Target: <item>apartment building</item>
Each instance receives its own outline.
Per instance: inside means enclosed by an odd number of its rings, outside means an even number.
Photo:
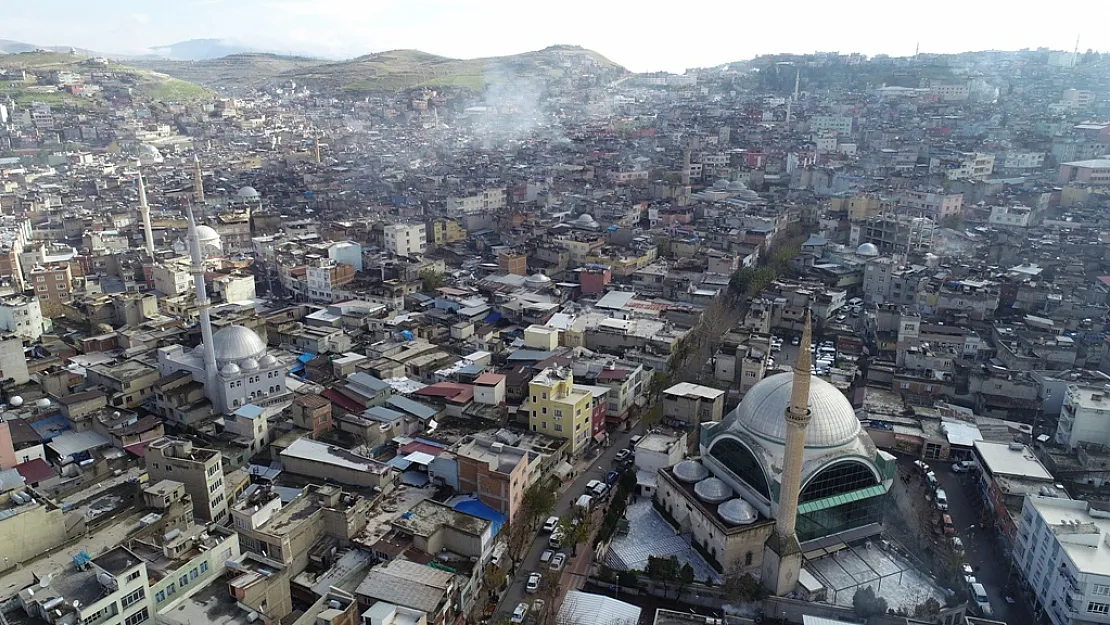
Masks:
[[[384,227],[384,247],[387,252],[396,256],[406,257],[424,254],[427,246],[426,228],[424,224],[392,224]]]
[[[899,192],[895,198],[897,206],[904,215],[927,217],[937,220],[963,215],[963,193],[950,193],[913,190]]]
[[[429,240],[433,248],[437,248],[452,243],[464,240],[467,236],[467,230],[460,225],[459,222],[453,219],[440,218],[431,221],[426,226],[429,233]]]
[[[662,415],[665,423],[669,422],[678,425],[694,425],[705,422],[716,422],[722,419],[726,391],[696,384],[684,382],[669,387],[662,392]]]
[[[12,295],[0,299],[0,330],[33,341],[39,340],[44,331],[44,319],[42,315],[39,299],[20,295]]]
[[[155,289],[163,294],[171,296],[187,293],[193,288],[193,278],[189,270],[187,259],[182,258],[178,259],[172,259],[154,265],[151,272]]]
[[[147,447],[145,459],[151,482],[171,480],[183,483],[187,492],[192,499],[196,515],[203,520],[221,523],[227,516],[227,502],[224,488],[221,455],[218,451],[194,446],[191,441],[166,437],[150,443]]]
[[[72,274],[70,263],[62,263],[43,266],[35,266],[28,271],[27,280],[34,289],[36,297],[42,302],[59,303],[69,301],[72,295]]]
[[[592,402],[592,393],[574,389],[574,375],[571,369],[564,367],[550,367],[537,374],[529,383],[529,422],[531,430],[553,437],[567,439],[569,443],[568,448],[572,455],[579,453],[587,446],[591,436]]]
[[[89,383],[103,387],[109,395],[109,403],[113,406],[128,408],[135,408],[145,402],[147,398],[155,393],[155,385],[162,376],[157,368],[137,360],[127,360],[118,363],[89,366],[86,370],[86,376]]]
[[[504,207],[506,203],[507,191],[505,187],[490,188],[467,196],[450,196],[447,201],[447,210],[456,214],[473,214],[496,210]]]
[[[1025,498],[1013,548],[1013,562],[1035,594],[1037,609],[1045,614],[1054,625],[1084,625],[1094,623],[1110,623],[1110,512],[1100,505],[1089,502],[1033,495]]]
[[[529,483],[529,456],[527,450],[507,445],[482,434],[475,434],[466,440],[454,450],[458,467],[459,492],[474,494],[489,507],[505,515],[511,523],[520,506],[523,494]]]
[[[0,573],[14,568],[21,563],[64,543],[67,538],[66,527],[61,508],[53,504],[49,498],[29,487],[0,493],[0,544],[4,545],[3,556],[0,560]],[[0,434],[11,431],[3,429]],[[9,422],[0,426],[11,426]]]
[[[1073,449],[1083,444],[1091,444],[1095,446],[1103,446],[1110,445],[1110,389],[1106,386],[1093,386],[1069,384],[1065,393],[1055,436],[1056,442]]]
[[[153,619],[154,611],[146,565],[142,558],[125,547],[117,546],[94,558],[83,551],[73,558],[75,566],[62,568],[52,575],[48,585],[38,584],[19,591],[17,599],[20,606],[29,617],[40,619],[50,625],[139,625]]]
[[[1095,186],[1110,186],[1110,157],[1062,163],[1059,168],[1058,183],[1080,183]]]
[[[988,223],[993,226],[1000,227],[1025,228],[1029,226],[1031,217],[1032,209],[1024,206],[994,206],[988,219]]]
[[[831,115],[819,115],[810,118],[809,123],[811,132],[819,134],[834,132],[843,135],[851,135],[853,126],[853,119],[851,116]]]

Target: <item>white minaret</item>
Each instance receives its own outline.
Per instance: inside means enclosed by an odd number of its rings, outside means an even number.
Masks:
[[[203,204],[205,200],[203,182],[203,175],[201,166],[198,156],[194,155],[194,193],[196,204]]]
[[[790,404],[784,416],[787,428],[776,523],[773,533],[766,541],[761,578],[765,587],[776,596],[783,596],[793,591],[797,584],[802,562],[802,552],[796,533],[796,516],[800,491],[806,429],[812,417],[808,406],[811,371],[811,316],[807,310],[801,342],[793,370]]]
[[[154,253],[154,246],[150,213],[149,207],[146,194],[144,181],[140,169],[138,177],[139,207],[143,224],[145,244],[146,250],[149,256],[153,257]]]
[[[191,271],[194,277],[195,294],[198,310],[204,348],[205,374],[204,382],[207,394],[217,411],[222,411],[224,406],[216,406],[215,398],[221,396],[216,390],[217,378],[217,368],[214,352],[214,346],[210,315],[210,301],[207,295],[205,281],[204,258],[202,244],[191,206],[187,208],[188,226],[188,240],[192,264]]]

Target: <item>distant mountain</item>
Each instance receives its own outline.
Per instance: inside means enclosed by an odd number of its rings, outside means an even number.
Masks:
[[[14,54],[32,52],[39,50],[45,50],[57,52],[67,52],[74,49],[78,54],[86,56],[99,56],[99,54],[90,50],[79,48],[72,48],[69,46],[43,46],[16,41],[0,39],[0,54]]]
[[[213,88],[236,89],[261,87],[273,81],[282,75],[326,63],[322,60],[264,53],[246,53],[229,55],[216,59],[196,61],[180,61],[147,57],[128,60],[129,64],[169,75],[179,79]]]
[[[226,40],[218,39],[192,39],[162,46],[151,47],[151,50],[160,55],[172,60],[189,61],[197,61],[210,60],[232,55],[257,52],[257,50]]]

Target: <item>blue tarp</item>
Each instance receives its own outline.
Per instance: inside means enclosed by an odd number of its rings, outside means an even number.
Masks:
[[[56,414],[39,420],[29,424],[44,441],[48,442],[57,436],[71,429],[71,424],[62,414]]]
[[[492,324],[496,323],[501,320],[502,316],[500,312],[493,311],[485,318],[483,322],[487,324]]]
[[[492,536],[496,537],[500,529],[504,524],[506,520],[505,516],[477,499],[469,499],[458,502],[454,507],[455,510],[480,518],[491,521]]]

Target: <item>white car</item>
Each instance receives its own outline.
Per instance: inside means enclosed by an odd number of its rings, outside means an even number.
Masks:
[[[935,495],[936,506],[938,510],[943,511],[947,511],[949,508],[945,490],[942,488],[937,488]]]
[[[563,553],[557,553],[552,559],[550,565],[551,570],[555,571],[559,571],[564,566],[566,559],[566,555]]]
[[[974,461],[969,461],[965,460],[952,464],[952,471],[956,473],[963,473],[969,471],[977,465]]]
[[[978,610],[982,616],[988,617],[993,615],[993,611],[990,605],[989,600],[984,586],[980,583],[972,583],[970,586],[970,592]]]
[[[528,611],[528,606],[524,603],[519,603],[514,610],[510,619],[510,623],[523,624]]]
[[[526,592],[530,593],[534,593],[538,592],[542,577],[539,573],[531,573],[528,578],[526,586]]]
[[[558,526],[560,519],[558,516],[550,516],[545,522],[543,526],[543,531],[549,533],[554,531]]]
[[[543,551],[540,558],[540,562],[544,564],[549,563],[555,552],[551,548]]]

